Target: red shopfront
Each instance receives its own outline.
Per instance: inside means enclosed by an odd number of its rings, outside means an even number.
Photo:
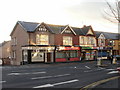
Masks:
[[[81,49],[80,46],[60,46],[56,48],[55,57],[55,62],[63,62],[76,61],[80,61],[80,55],[81,57],[80,53]]]

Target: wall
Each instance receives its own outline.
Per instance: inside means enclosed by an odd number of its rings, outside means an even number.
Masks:
[[[11,64],[16,65],[20,65],[20,63],[22,60],[22,50],[21,46],[26,45],[28,45],[28,34],[18,23],[15,28],[13,29],[15,29],[11,37],[11,39],[15,37],[16,37],[17,41],[17,45],[11,45],[11,53],[12,55],[12,51],[15,50],[16,52],[16,59],[12,59],[11,62]]]

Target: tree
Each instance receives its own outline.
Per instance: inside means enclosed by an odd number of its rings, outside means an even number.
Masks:
[[[120,1],[119,0],[115,0],[115,2],[110,2],[106,1],[106,3],[108,7],[108,8],[104,10],[104,14],[103,17],[112,22],[116,23],[120,23]]]

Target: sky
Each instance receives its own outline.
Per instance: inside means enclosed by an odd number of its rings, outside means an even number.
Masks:
[[[118,25],[109,21],[104,18],[103,17],[104,12],[103,12],[107,7],[105,0],[0,0],[0,43],[4,41],[10,40],[10,34],[12,31],[17,21],[36,22],[40,23],[43,22],[50,24],[64,25],[68,25],[75,27],[83,27],[83,25],[90,25],[92,26],[94,31],[98,31],[113,32],[117,33],[118,31]],[[106,0],[109,2],[113,2],[115,0]]]

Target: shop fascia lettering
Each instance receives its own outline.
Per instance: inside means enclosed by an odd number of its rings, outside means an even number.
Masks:
[[[54,47],[48,46],[50,47],[22,47],[23,50],[54,50],[56,48]]]
[[[80,50],[80,47],[76,47],[72,46],[73,47],[58,47],[58,50]]]

